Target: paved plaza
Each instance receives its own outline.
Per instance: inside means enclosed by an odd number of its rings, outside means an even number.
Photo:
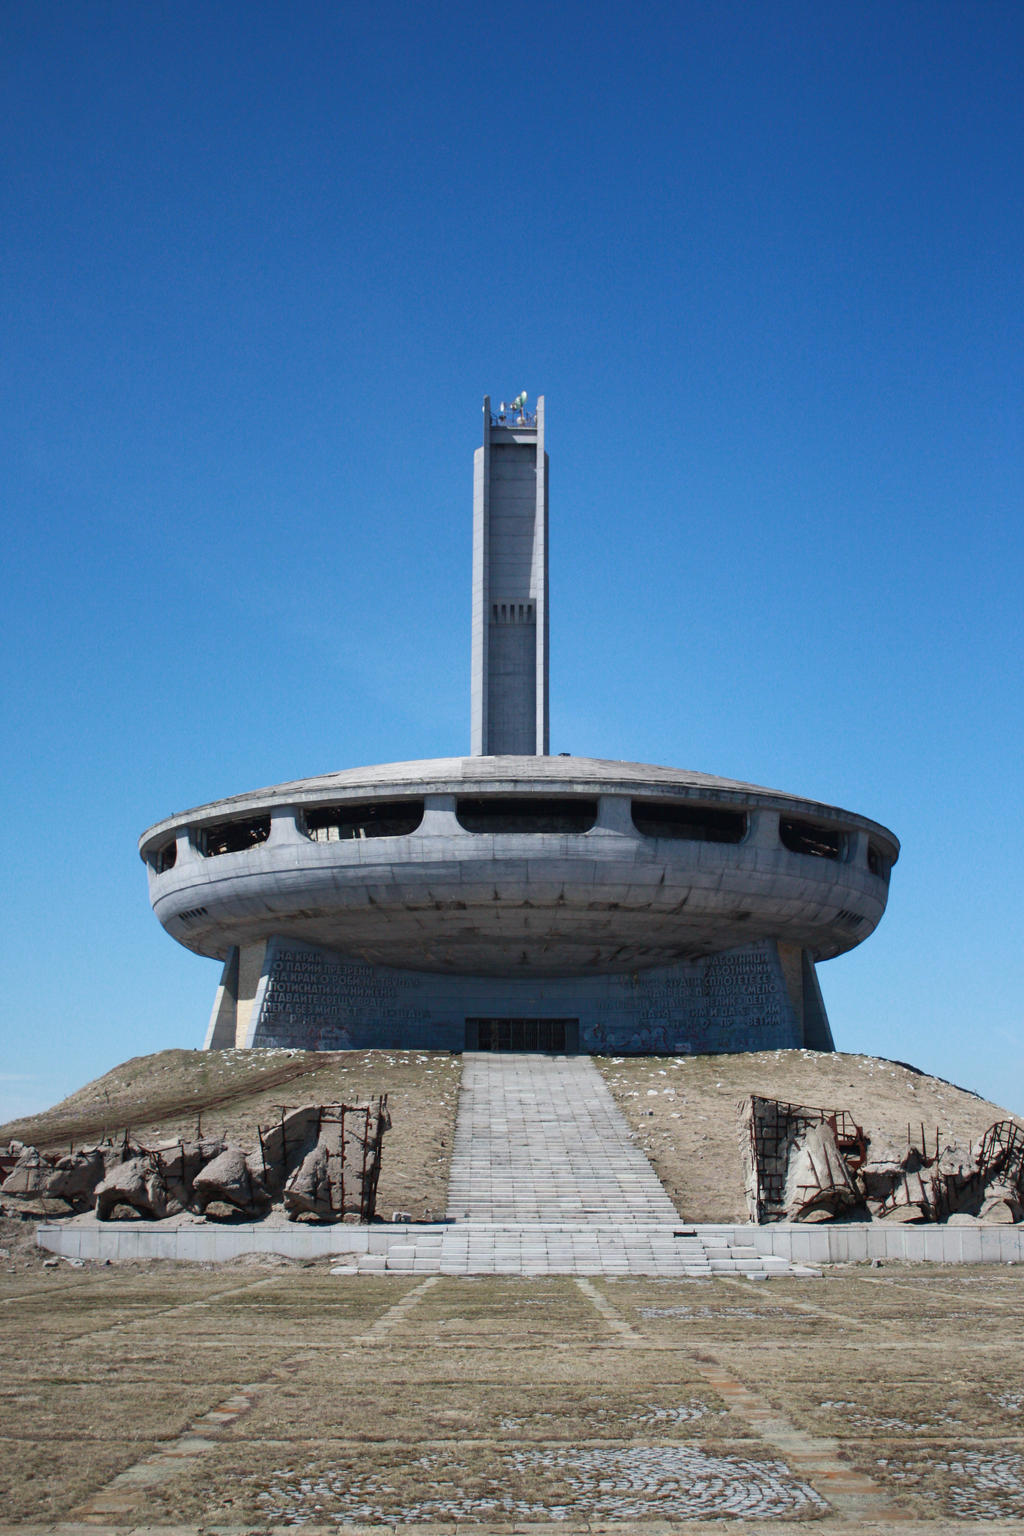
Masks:
[[[61,1267],[0,1276],[0,1536],[174,1529],[178,1536],[383,1529],[453,1536],[460,1529],[549,1535],[619,1529],[646,1536],[789,1530],[804,1522],[823,1536],[1024,1531],[1024,1351],[1019,1332],[1020,1268],[848,1268],[812,1285],[784,1277],[767,1285],[729,1276],[706,1280],[590,1277],[334,1276],[327,1267],[280,1262],[221,1266]]]
[[[453,1536],[461,1529],[542,1535],[625,1530],[636,1536],[786,1529],[807,1521],[824,1536],[1024,1531],[1024,1349],[1019,1334],[1021,1266],[843,1265],[809,1286],[802,1267],[743,1245],[738,1228],[689,1227],[677,1216],[589,1059],[479,1054],[465,1059],[447,1224],[288,1229],[311,1243],[373,1239],[379,1249],[305,1259],[239,1252],[218,1264],[81,1263],[0,1276],[0,1509],[0,1536],[58,1536],[174,1530],[178,1536],[259,1536],[300,1528],[309,1535],[384,1529]],[[226,1228],[218,1236],[253,1242],[259,1228]]]

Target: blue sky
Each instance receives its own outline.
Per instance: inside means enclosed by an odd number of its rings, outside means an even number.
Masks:
[[[1024,12],[1017,3],[592,3],[492,9],[466,5],[8,3],[0,7],[1,499],[4,515],[4,1011],[0,1117],[44,1105],[129,1056],[201,1041],[218,971],[167,939],[149,910],[136,836],[162,815],[230,793],[345,766],[468,751],[471,467],[483,394],[545,393],[551,469],[552,750],[698,768],[837,803],[889,824],[904,842],[886,919],[866,945],[819,970],[838,1045],[908,1060],[1023,1111],[1021,585]]]

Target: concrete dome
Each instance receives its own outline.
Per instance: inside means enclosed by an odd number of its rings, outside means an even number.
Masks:
[[[872,932],[884,910],[898,842],[889,830],[844,810],[720,777],[647,765],[578,758],[501,756],[441,759],[346,770],[219,801],[161,821],[141,837],[154,909],[170,935],[197,953],[223,958],[234,947],[276,935],[323,946],[370,964],[452,973],[569,976],[657,967],[769,937],[798,945],[818,961],[847,951]]]

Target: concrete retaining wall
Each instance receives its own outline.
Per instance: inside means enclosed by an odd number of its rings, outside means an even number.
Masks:
[[[344,1254],[387,1253],[392,1246],[405,1246],[423,1237],[442,1237],[453,1230],[452,1224],[355,1226],[208,1226],[163,1228],[153,1224],[41,1226],[37,1231],[38,1245],[65,1257],[92,1260],[143,1260],[162,1258],[190,1262],[222,1262],[250,1253],[275,1253],[298,1259],[315,1259]],[[706,1245],[745,1245],[799,1264],[816,1265],[881,1259],[954,1264],[985,1263],[1024,1263],[1024,1227],[890,1226],[882,1223],[802,1226],[796,1224],[695,1226],[680,1223],[666,1231],[699,1235]],[[521,1226],[480,1223],[458,1223],[462,1227],[521,1231]],[[563,1223],[540,1223],[529,1229],[538,1233],[567,1230]],[[640,1233],[651,1229],[637,1225],[628,1229]],[[588,1233],[602,1230],[588,1223]]]

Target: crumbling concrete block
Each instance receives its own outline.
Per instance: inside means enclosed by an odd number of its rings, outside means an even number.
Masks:
[[[901,1224],[908,1224],[934,1219],[935,1205],[935,1184],[926,1171],[919,1170],[905,1170],[885,1201],[875,1213],[879,1218]]]
[[[284,1115],[277,1123],[267,1128],[259,1127],[260,1151],[259,1177],[273,1200],[280,1200],[289,1177],[302,1163],[318,1143],[323,1106],[309,1105],[297,1108]]]
[[[94,1147],[78,1149],[61,1156],[43,1153],[32,1147],[24,1147],[14,1168],[0,1187],[0,1193],[20,1199],[61,1199],[76,1211],[90,1210],[95,1202],[95,1189],[108,1171],[124,1159],[122,1143],[105,1142]]]
[[[995,1122],[976,1146],[940,1145],[938,1130],[933,1144],[921,1127],[921,1147],[913,1143],[909,1128],[906,1145],[881,1137],[869,1140],[845,1110],[821,1110],[752,1096],[740,1106],[741,1140],[746,1191],[752,1220],[826,1220],[862,1205],[871,1217],[899,1223],[945,1221],[956,1215],[1000,1223],[1024,1220],[1024,1128],[1011,1121]]]
[[[740,1131],[745,1187],[752,1221],[759,1222],[782,1220],[826,1220],[860,1203],[862,1195],[853,1175],[865,1156],[866,1142],[863,1131],[846,1111],[822,1109],[751,1096],[740,1105]]]
[[[789,1141],[785,1189],[785,1216],[790,1221],[826,1221],[861,1203],[860,1191],[839,1149],[834,1128],[826,1119],[814,1124],[808,1124]]]
[[[34,1147],[22,1147],[15,1166],[0,1185],[0,1194],[18,1199],[43,1197],[54,1169],[53,1161],[47,1158]]]
[[[335,1207],[335,1194],[331,1180],[331,1153],[326,1143],[318,1142],[288,1179],[284,1192],[285,1208],[293,1219],[301,1213],[311,1213],[323,1219],[332,1219],[341,1214],[340,1205]]]
[[[158,1161],[167,1192],[167,1215],[173,1215],[192,1207],[194,1200],[194,1184],[201,1171],[225,1151],[225,1140],[215,1137],[199,1137],[192,1139],[160,1143],[146,1151]]]
[[[321,1107],[316,1141],[286,1179],[283,1194],[285,1209],[292,1220],[306,1213],[322,1220],[337,1220],[348,1214],[370,1221],[374,1214],[383,1135],[391,1124],[385,1097],[370,1105],[341,1105]]]
[[[107,1172],[107,1159],[104,1147],[98,1146],[72,1152],[58,1159],[47,1182],[47,1196],[63,1199],[74,1209],[80,1211],[92,1208],[95,1203],[95,1190]]]
[[[917,1172],[923,1164],[922,1155],[888,1137],[872,1136],[869,1141],[867,1156],[858,1173],[858,1179],[865,1202],[871,1211],[879,1210],[892,1196],[897,1185],[907,1172]]]
[[[944,1221],[955,1215],[975,1216],[998,1223],[1020,1221],[1024,1210],[1024,1130],[1009,1120],[992,1125],[979,1143],[967,1149],[952,1143],[940,1147],[937,1133],[934,1156],[910,1144],[904,1153],[904,1166],[880,1202],[869,1201],[870,1210],[882,1219]]]
[[[144,1152],[115,1167],[96,1188],[96,1214],[98,1220],[108,1220],[118,1205],[130,1207],[146,1218],[159,1220],[168,1215],[168,1194],[159,1159],[150,1153]]]
[[[220,1201],[249,1216],[255,1217],[265,1214],[271,1203],[269,1195],[249,1156],[238,1147],[227,1147],[196,1174],[192,1185],[194,1209],[203,1215],[212,1201]]]
[[[1016,1186],[1006,1181],[995,1180],[986,1186],[984,1199],[979,1212],[980,1220],[985,1223],[1000,1224],[1011,1224],[1020,1222],[1024,1213],[1020,1191]]]
[[[19,1144],[17,1160],[0,1186],[0,1192],[16,1199],[62,1199],[76,1211],[94,1207],[100,1221],[134,1214],[157,1221],[191,1208],[204,1215],[215,1202],[255,1218],[265,1215],[276,1195],[293,1217],[306,1213],[327,1221],[351,1215],[370,1221],[374,1214],[383,1135],[391,1124],[385,1096],[367,1105],[310,1105],[292,1111],[261,1134],[257,1153],[226,1145],[222,1138],[178,1139],[147,1148],[133,1144],[127,1137],[56,1157]]]

